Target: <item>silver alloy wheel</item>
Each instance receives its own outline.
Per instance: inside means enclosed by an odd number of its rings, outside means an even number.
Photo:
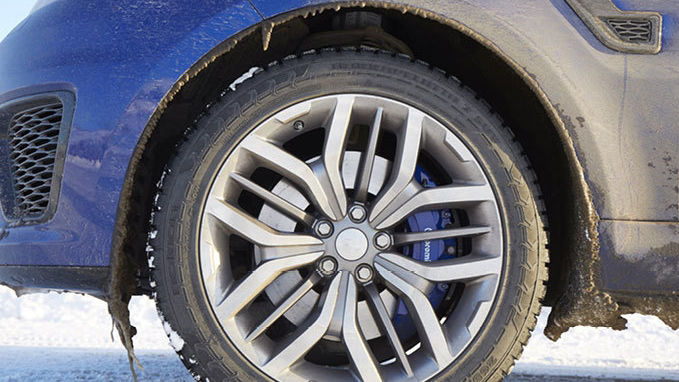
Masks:
[[[356,94],[342,94],[311,99],[283,109],[254,128],[231,151],[215,177],[203,210],[200,232],[200,262],[204,285],[215,315],[231,342],[258,368],[276,380],[426,380],[448,367],[481,330],[495,299],[503,266],[503,236],[501,220],[493,190],[475,156],[451,130],[416,108],[384,97]],[[415,260],[398,251],[406,245],[453,237],[469,240],[470,252],[459,257],[429,262]],[[446,208],[464,211],[468,225],[425,232],[406,232],[401,228],[404,220],[415,213]],[[349,362],[345,365],[324,365],[304,357],[322,340],[342,345]],[[428,153],[449,180],[434,187],[424,187],[413,179],[422,152]],[[308,134],[319,129],[321,155],[303,159],[285,146],[301,134]],[[454,307],[441,313],[431,304],[428,295],[440,283],[462,287]],[[415,344],[401,339],[392,321],[399,298],[404,303],[417,332]],[[361,150],[347,148],[353,126],[365,126],[369,133]],[[257,213],[248,212],[241,204],[243,190],[264,202]],[[392,355],[389,359],[377,359],[373,339],[381,336]],[[396,137],[392,157],[382,157],[379,149],[385,135]],[[252,175],[263,167],[275,186],[265,186]],[[275,325],[285,319],[292,328],[284,337],[276,335]],[[243,248],[245,242],[250,259],[233,258],[232,247]],[[357,204],[368,212],[364,221],[349,214]],[[333,230],[319,229],[319,224],[330,222]],[[302,121],[304,130],[294,128]]]

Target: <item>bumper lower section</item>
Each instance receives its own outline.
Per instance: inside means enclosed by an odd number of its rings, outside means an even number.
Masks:
[[[599,225],[600,243],[601,247],[600,251],[601,289],[606,292],[621,293],[637,295],[658,295],[679,296],[679,223],[671,222],[654,222],[607,220],[602,220]]]
[[[42,291],[63,291],[83,293],[100,297],[105,297],[108,287],[109,267],[82,267],[60,266],[34,266],[12,265],[0,265],[0,284],[5,285],[15,290],[18,295],[23,294]]]

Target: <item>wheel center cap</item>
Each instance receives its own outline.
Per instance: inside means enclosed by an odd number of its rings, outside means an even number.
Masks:
[[[347,228],[338,234],[336,238],[335,245],[338,254],[345,259],[351,261],[356,260],[363,256],[366,252],[368,247],[368,240],[361,230],[354,228]]]

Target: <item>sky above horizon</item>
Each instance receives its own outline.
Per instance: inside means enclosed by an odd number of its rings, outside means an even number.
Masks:
[[[0,0],[0,41],[4,40],[7,34],[26,17],[35,4],[36,0]]]

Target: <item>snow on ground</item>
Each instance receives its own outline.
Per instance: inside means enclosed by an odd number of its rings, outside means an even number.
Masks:
[[[31,380],[39,381],[116,380],[131,380],[126,355],[116,333],[111,343],[111,321],[105,302],[92,297],[73,294],[34,294],[16,298],[13,292],[5,287],[0,287],[0,382]],[[535,332],[516,367],[510,381],[576,381],[587,377],[602,378],[597,380],[627,379],[632,380],[679,380],[679,331],[673,331],[655,317],[635,314],[624,316],[629,320],[628,331],[619,331],[603,328],[578,327],[570,330],[556,343],[550,341],[542,333],[549,310],[543,309]],[[133,297],[130,307],[132,324],[139,329],[134,344],[144,369],[140,374],[140,381],[190,381],[191,379],[172,349],[156,312],[154,303],[146,297]]]
[[[97,348],[25,347],[13,347],[0,347],[0,382],[47,381],[51,382],[92,381],[133,381],[125,352],[120,349]],[[176,355],[171,349],[159,350],[140,349],[136,353],[144,367],[144,371],[137,371],[140,382],[152,381],[165,382],[190,382],[194,380],[183,366]]]
[[[679,380],[679,331],[674,331],[656,317],[637,314],[623,315],[628,321],[627,330],[617,331],[607,328],[576,327],[563,334],[559,341],[553,342],[542,334],[550,309],[543,308],[532,336],[520,360],[514,368],[514,373],[544,375],[562,375],[657,380]]]
[[[16,298],[13,291],[9,288],[0,286],[0,347],[15,346],[73,348],[92,348],[123,349],[117,334],[114,330],[115,343],[111,341],[112,322],[105,302],[93,297],[68,293],[60,294],[53,292],[46,294],[31,294]],[[130,304],[132,324],[139,330],[134,339],[135,348],[160,350],[169,349],[168,341],[157,314],[153,301],[146,297],[134,297]]]

